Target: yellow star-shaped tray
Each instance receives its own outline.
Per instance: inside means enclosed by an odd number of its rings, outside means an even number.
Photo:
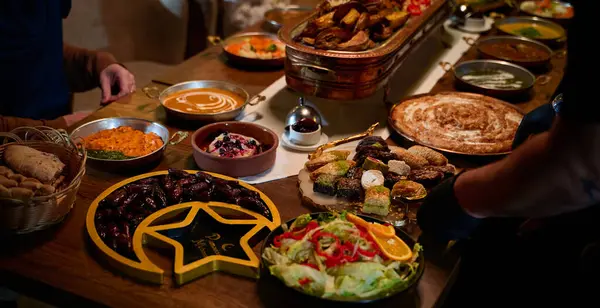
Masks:
[[[92,241],[111,266],[125,274],[149,282],[162,284],[164,280],[164,270],[154,264],[144,252],[144,246],[162,248],[174,247],[174,270],[175,282],[180,285],[206,274],[216,271],[257,278],[261,261],[252,251],[250,242],[257,242],[269,232],[281,224],[279,213],[271,200],[255,188],[245,183],[237,181],[243,186],[259,193],[272,215],[272,221],[259,214],[234,205],[217,202],[190,202],[170,206],[155,212],[144,219],[136,229],[133,235],[133,252],[138,260],[121,255],[106,245],[97,232],[94,219],[98,204],[112,192],[130,183],[149,177],[167,174],[167,170],[133,177],[114,185],[98,196],[87,211],[86,228]],[[208,173],[213,176],[228,180],[236,180],[218,174]],[[187,171],[193,174],[197,171]]]

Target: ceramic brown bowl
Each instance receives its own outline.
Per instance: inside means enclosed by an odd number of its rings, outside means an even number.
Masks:
[[[234,177],[239,177],[255,175],[270,169],[274,165],[276,157],[276,151],[279,144],[279,140],[276,134],[271,130],[256,124],[244,122],[220,122],[204,126],[196,131],[192,136],[193,155],[196,163],[202,170],[223,174]],[[211,141],[211,137],[220,131],[226,131],[231,133],[235,133],[254,138],[261,144],[264,145],[263,151],[256,155],[248,157],[236,158],[219,157],[211,155],[204,150]]]

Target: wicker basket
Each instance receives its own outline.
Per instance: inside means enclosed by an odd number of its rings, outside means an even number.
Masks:
[[[74,205],[78,189],[85,171],[86,152],[82,142],[72,140],[64,130],[57,130],[47,127],[20,127],[8,133],[0,132],[0,148],[0,165],[2,165],[4,152],[8,145],[13,144],[25,145],[38,150],[54,154],[65,164],[64,177],[64,183],[67,183],[66,187],[48,196],[35,196],[27,200],[20,200],[12,198],[0,198],[0,233],[18,234],[27,233],[47,228],[62,221]]]

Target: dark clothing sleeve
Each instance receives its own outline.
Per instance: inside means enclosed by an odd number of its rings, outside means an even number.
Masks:
[[[86,49],[73,46],[67,44],[63,44],[63,51],[64,67],[68,85],[71,92],[82,92],[93,89],[99,86],[99,74],[109,65],[117,63],[116,59],[110,53],[101,51],[93,51]]]
[[[61,128],[66,129],[67,127],[65,120],[61,117],[54,120],[36,120],[24,118],[12,117],[4,116],[0,115],[0,132],[7,132],[19,127],[28,126],[48,126],[54,128],[60,129]]]

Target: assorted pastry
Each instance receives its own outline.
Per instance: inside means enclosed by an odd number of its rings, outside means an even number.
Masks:
[[[56,155],[40,151],[30,147],[22,145],[8,145],[5,150],[2,161],[5,165],[0,165],[0,198],[9,198],[23,200],[27,200],[33,197],[50,195],[62,189],[64,185],[64,177],[63,173],[65,165]]]
[[[113,129],[102,130],[84,138],[84,141],[88,156],[94,158],[112,160],[120,160],[143,156],[147,155],[162,148],[164,144],[163,140],[156,134],[152,132],[145,133],[128,126],[121,126]]]
[[[427,189],[436,185],[446,178],[455,174],[456,170],[441,153],[426,147],[417,145],[406,149],[398,147],[390,148],[381,137],[371,136],[365,138],[358,143],[354,157],[349,161],[351,151],[345,150],[333,150],[324,152],[319,156],[305,163],[305,167],[310,173],[310,178],[313,182],[313,191],[319,193],[344,199],[349,201],[362,203],[362,212],[384,216],[388,215],[392,198],[411,201],[423,199],[427,193]]]
[[[205,172],[189,173],[183,170],[169,169],[168,174],[145,178],[126,185],[114,191],[99,203],[95,216],[95,225],[98,233],[106,245],[123,255],[132,256],[133,252],[131,242],[135,229],[145,218],[156,211],[171,205],[193,201],[218,201],[230,204],[236,204],[244,208],[258,213],[271,220],[272,216],[268,207],[257,192],[244,187],[237,181],[230,181],[215,177]]]

